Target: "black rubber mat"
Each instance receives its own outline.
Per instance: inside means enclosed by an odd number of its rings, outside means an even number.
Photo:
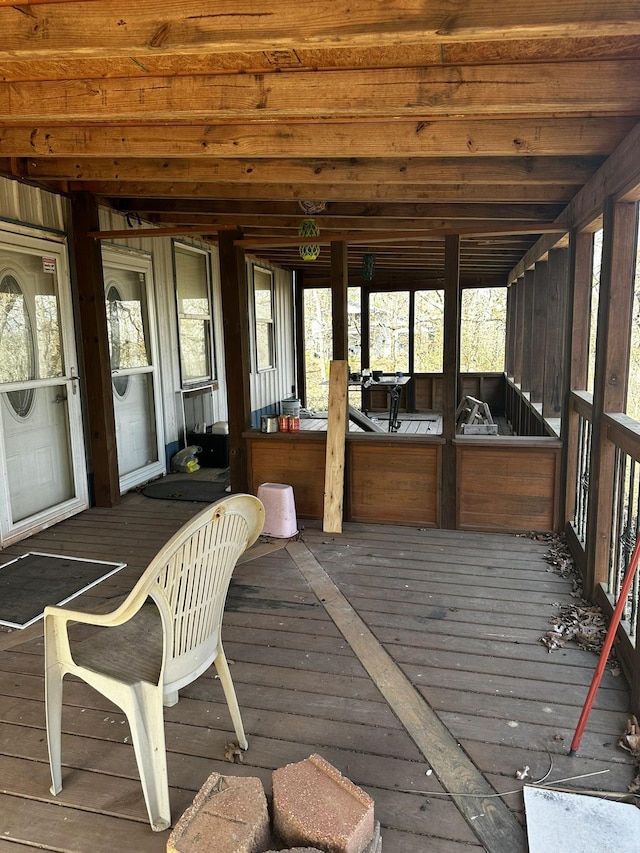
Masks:
[[[226,481],[208,481],[193,479],[163,479],[150,484],[143,489],[143,494],[150,498],[169,500],[196,501],[207,503],[212,503],[226,496]]]

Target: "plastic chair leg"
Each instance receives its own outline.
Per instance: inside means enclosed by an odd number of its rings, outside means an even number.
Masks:
[[[171,821],[164,728],[162,689],[145,683],[138,683],[130,688],[129,695],[121,704],[129,722],[136,758],[151,827],[155,831],[161,831],[171,826]]]
[[[61,753],[61,729],[63,682],[63,672],[61,667],[57,665],[50,665],[45,670],[45,697],[46,723],[49,759],[52,779],[51,793],[57,795],[62,788]]]
[[[235,691],[228,665],[227,659],[221,646],[219,653],[215,660],[215,665],[225,696],[240,748],[245,750],[248,749],[248,743],[245,734]]]
[[[179,700],[179,691],[172,691],[174,692],[167,693],[163,695],[163,703],[164,707],[173,707]]]

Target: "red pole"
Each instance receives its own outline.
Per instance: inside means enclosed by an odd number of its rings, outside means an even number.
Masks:
[[[569,755],[573,757],[578,749],[596,693],[600,683],[617,630],[629,592],[640,558],[640,537],[638,535],[625,576],[618,600],[609,626],[599,661],[594,674],[570,748]]]

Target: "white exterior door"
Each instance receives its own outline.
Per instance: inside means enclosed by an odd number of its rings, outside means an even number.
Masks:
[[[0,543],[6,545],[84,509],[88,504],[87,480],[68,264],[65,244],[61,241],[33,237],[17,229],[15,233],[0,230],[0,455]]]
[[[103,264],[113,391],[120,488],[122,493],[165,472],[164,441],[157,360],[151,259],[147,256],[104,249]]]

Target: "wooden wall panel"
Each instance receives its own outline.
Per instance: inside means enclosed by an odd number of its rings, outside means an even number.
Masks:
[[[322,519],[323,515],[326,442],[326,433],[298,434],[290,437],[283,433],[268,434],[252,433],[246,437],[249,453],[249,490],[256,495],[259,484],[267,482],[281,483],[293,486],[297,514],[302,517]]]
[[[472,396],[489,404],[491,412],[505,412],[505,401],[506,385],[504,373],[488,374],[475,374],[468,373],[460,375],[460,396]]]
[[[558,530],[560,442],[551,439],[527,441],[517,438],[482,440],[459,439],[456,443],[458,462],[458,529],[508,532]]]
[[[369,438],[349,438],[347,443],[348,475],[348,521],[402,524],[439,527],[440,507],[439,503],[441,442],[404,441],[400,438],[382,439],[377,437],[373,440]]]
[[[414,393],[415,408],[417,412],[442,411],[442,374],[417,374],[413,373],[412,382]]]

